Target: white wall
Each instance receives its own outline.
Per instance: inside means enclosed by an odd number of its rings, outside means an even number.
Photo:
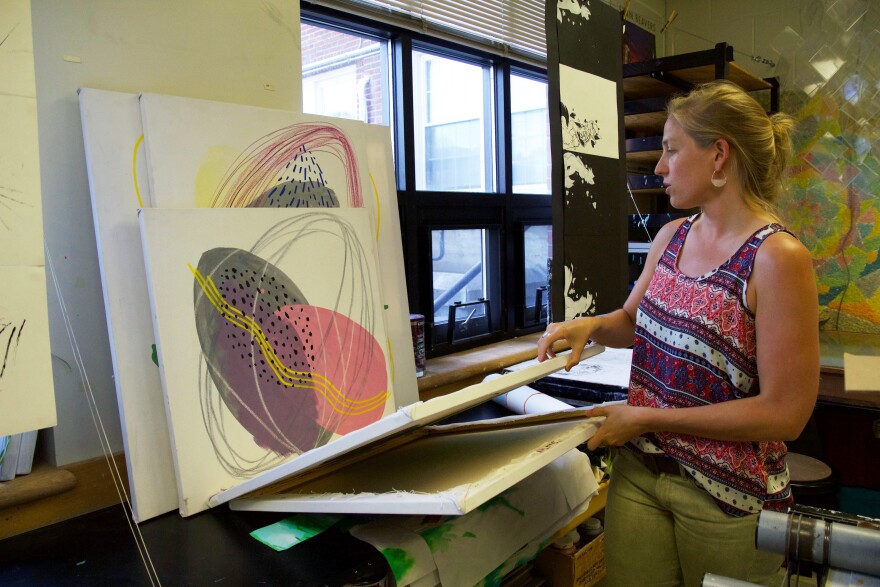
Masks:
[[[762,57],[774,62],[778,62],[778,54],[771,46],[773,41],[787,25],[802,32],[813,17],[815,10],[824,10],[817,0],[741,0],[733,3],[728,0],[666,0],[668,11],[676,10],[678,16],[664,36],[665,51],[667,55],[672,55],[713,48],[717,42],[726,42],[733,46],[735,63],[759,77],[764,78],[776,75],[775,67],[752,60],[752,56]]]
[[[54,263],[61,292],[94,396],[114,453],[122,450],[119,414],[117,408],[88,187],[77,94],[80,86],[137,93],[145,91],[295,110],[301,109],[299,0],[32,0],[32,11],[45,243]],[[58,426],[46,432],[42,445],[50,461],[58,466],[102,455],[102,450],[63,322],[60,305],[49,275],[49,315],[58,420]],[[151,349],[144,349],[146,361]]]

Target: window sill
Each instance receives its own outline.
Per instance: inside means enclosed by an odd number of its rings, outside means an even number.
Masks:
[[[483,380],[487,374],[501,372],[505,367],[536,358],[537,352],[537,342],[542,333],[538,332],[476,348],[427,360],[425,375],[418,379],[419,398],[423,401],[453,392]]]

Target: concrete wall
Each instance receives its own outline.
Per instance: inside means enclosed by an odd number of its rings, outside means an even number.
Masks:
[[[77,89],[85,87],[137,93],[145,91],[295,110],[301,109],[299,0],[31,0],[45,243],[55,265],[60,292],[77,341],[88,380],[112,451],[122,451],[119,413],[117,408],[86,171]],[[41,445],[45,458],[58,466],[102,455],[101,444],[91,416],[89,402],[63,322],[61,306],[49,274],[49,316],[58,419],[58,426],[45,432]]]

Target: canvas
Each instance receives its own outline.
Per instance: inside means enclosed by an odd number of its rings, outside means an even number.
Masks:
[[[4,25],[0,47],[0,128],[2,132],[0,143],[0,265],[16,265],[43,266],[44,260],[36,99],[30,3],[17,0],[4,0],[0,5]]]
[[[214,496],[210,503],[215,506],[228,502],[233,509],[264,511],[423,514],[465,514],[588,439],[598,427],[598,422],[573,411],[442,426],[428,426],[563,368],[569,358],[566,354],[503,376],[491,378],[453,393],[401,408],[396,413],[353,432],[333,443],[320,447]],[[605,347],[590,345],[582,355],[584,361],[600,353]]]
[[[331,208],[364,207],[372,214],[371,226],[379,248],[380,294],[388,335],[388,354],[396,387],[395,400],[398,406],[418,402],[401,239],[389,129],[355,121],[248,106],[146,93],[140,96],[150,182],[156,208],[215,207]]]
[[[79,100],[87,168],[106,318],[127,469],[132,514],[136,522],[143,521],[176,509],[178,500],[168,427],[157,362],[154,358],[155,346],[137,214],[137,209],[152,206],[145,159],[138,95],[91,89],[79,89]]]
[[[5,284],[0,290],[0,435],[10,435],[54,426],[57,422],[49,340],[45,271],[43,267],[15,266],[0,266],[0,283]]]
[[[363,209],[189,209],[183,210],[143,209],[140,218],[154,328],[158,338],[160,374],[168,411],[181,514],[190,515],[208,507],[208,497],[300,454],[360,428],[393,411],[392,386],[385,345],[386,333],[377,291],[376,249],[368,212]]]
[[[0,94],[0,126],[3,130],[3,139],[0,143],[0,220],[0,265],[44,265],[42,221],[42,207],[39,174],[39,161],[37,139],[36,103],[34,99]]]

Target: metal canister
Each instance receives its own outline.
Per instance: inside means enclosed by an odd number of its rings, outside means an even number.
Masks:
[[[414,357],[417,377],[424,376],[426,365],[425,340],[425,319],[424,315],[418,314],[410,314],[412,341],[414,352]]]

